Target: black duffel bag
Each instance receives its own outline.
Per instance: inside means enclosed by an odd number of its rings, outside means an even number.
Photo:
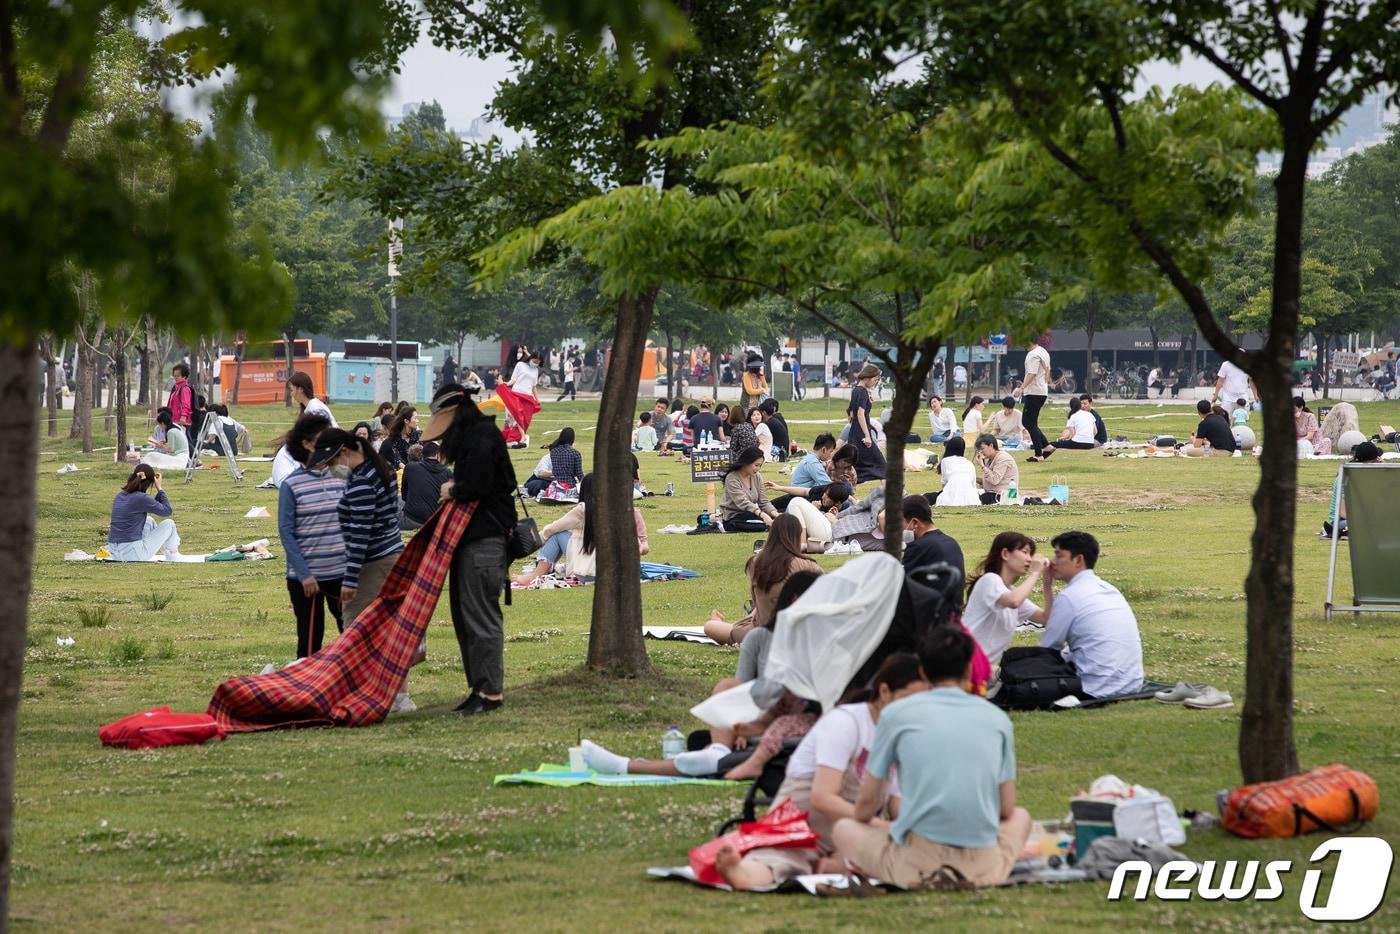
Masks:
[[[997,705],[1005,709],[1023,710],[1050,709],[1055,701],[1064,696],[1081,693],[1082,686],[1074,666],[1063,658],[1058,650],[1041,647],[1011,647],[1002,654],[1000,673],[1000,688],[992,699]]]

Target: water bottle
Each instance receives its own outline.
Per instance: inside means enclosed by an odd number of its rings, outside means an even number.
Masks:
[[[1018,487],[1017,483],[1013,481],[1009,487],[1005,495],[1005,502],[1012,504],[1016,504],[1018,501]]]
[[[672,760],[686,751],[686,737],[679,730],[677,725],[672,722],[663,737],[662,746],[662,755],[664,760]]]

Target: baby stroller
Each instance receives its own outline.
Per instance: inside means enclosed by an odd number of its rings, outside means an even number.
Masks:
[[[916,651],[927,634],[939,626],[957,624],[961,618],[963,574],[944,562],[905,572],[899,562],[885,553],[870,553],[850,562],[818,581],[791,607],[780,614],[765,676],[779,680],[794,693],[833,707],[864,688],[890,655]],[[745,795],[740,814],[721,825],[720,835],[739,823],[756,820],[759,810],[768,808],[783,781],[788,760],[801,739],[794,737],[786,741]],[[717,778],[747,756],[743,751],[721,761]],[[873,632],[877,638],[864,640],[868,648],[850,652],[854,645],[847,635],[869,635]],[[704,748],[709,735],[701,730],[691,735],[692,748]],[[822,648],[816,652],[803,651],[810,642],[796,636],[813,634]],[[814,624],[824,627],[820,634],[805,631]]]

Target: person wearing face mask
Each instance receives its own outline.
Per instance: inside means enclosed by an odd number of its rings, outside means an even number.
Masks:
[[[340,526],[344,541],[344,572],[340,592],[344,620],[353,621],[374,600],[403,548],[394,472],[366,439],[339,429],[328,429],[319,435],[307,464],[308,471],[328,466],[331,474],[345,480],[346,488],[337,508]]]
[[[278,532],[287,560],[287,584],[296,623],[298,659],[319,651],[324,642],[325,612],[328,606],[339,630],[343,631],[341,604],[341,584],[345,573],[346,549],[337,508],[347,487],[344,479],[336,476],[323,464],[312,471],[305,466],[319,435],[331,426],[323,415],[305,414],[300,417],[286,439],[286,450],[302,464],[282,481],[278,501]]]
[[[934,564],[947,563],[958,570],[960,577],[965,577],[964,555],[958,542],[937,527],[933,521],[932,511],[927,498],[921,495],[910,495],[902,499],[902,512],[907,544],[904,549],[903,564],[907,572]]]
[[[994,666],[998,664],[1018,625],[1027,622],[1044,626],[1054,601],[1053,576],[1049,572],[1049,559],[1036,555],[1036,545],[1030,537],[1015,531],[1003,531],[993,539],[988,553],[969,582],[967,602],[962,621]],[[1031,599],[1038,586],[1043,590],[1044,607],[1037,606]]]

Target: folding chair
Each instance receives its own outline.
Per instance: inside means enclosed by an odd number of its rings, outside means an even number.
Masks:
[[[220,415],[211,411],[205,413],[195,438],[190,439],[187,463],[185,469],[185,483],[191,483],[196,469],[200,466],[200,455],[204,442],[211,438],[220,440],[232,478],[236,482],[242,482],[244,476],[236,461],[236,447],[221,432]]]

